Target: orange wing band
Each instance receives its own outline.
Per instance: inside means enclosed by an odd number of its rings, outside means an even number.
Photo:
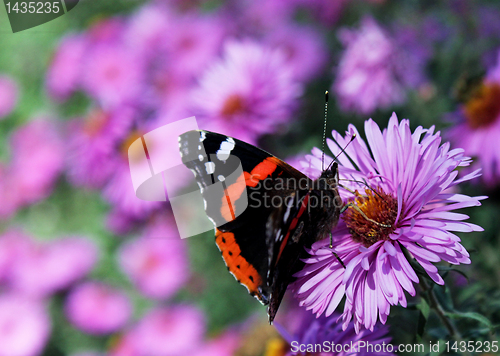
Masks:
[[[217,229],[216,230],[216,243],[230,272],[237,280],[240,283],[248,289],[249,293],[261,299],[258,287],[261,286],[261,278],[256,269],[250,264],[240,255],[241,251],[240,248],[236,242],[233,233],[229,232],[223,232]]]

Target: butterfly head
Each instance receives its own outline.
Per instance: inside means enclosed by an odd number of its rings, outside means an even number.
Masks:
[[[327,169],[323,171],[321,175],[321,179],[325,181],[328,187],[333,190],[338,188],[339,181],[338,168],[338,164],[337,162],[333,162]]]

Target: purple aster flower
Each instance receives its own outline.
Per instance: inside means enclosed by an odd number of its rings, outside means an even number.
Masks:
[[[143,78],[144,64],[139,56],[135,55],[131,49],[125,48],[121,43],[100,43],[92,45],[86,54],[82,77],[82,84],[84,89],[103,107],[107,109],[111,109],[123,104],[132,103],[140,94],[143,84]]]
[[[113,219],[116,219],[121,216],[124,218],[134,220],[140,220],[145,218],[162,206],[163,202],[157,201],[149,201],[143,200],[137,197],[134,191],[129,165],[124,156],[122,160],[121,158],[114,167],[115,171],[106,185],[103,190],[103,196],[113,206],[112,213]],[[109,227],[113,227],[114,225],[110,223]]]
[[[28,236],[17,230],[9,230],[0,236],[0,283],[3,283],[7,281],[12,269],[17,260],[32,246],[32,242]]]
[[[165,39],[168,31],[170,30],[170,21],[172,21],[174,15],[167,6],[159,6],[153,3],[142,7],[130,17],[124,35],[124,41],[126,45],[134,49],[135,52],[149,60],[154,59],[157,55],[166,51],[165,45],[166,43]]]
[[[23,248],[20,254],[12,264],[8,279],[10,288],[28,295],[35,297],[45,297],[57,291],[68,287],[73,283],[86,275],[93,267],[97,259],[97,249],[90,239],[73,237],[58,240],[54,240],[47,243],[39,243],[31,242],[27,248]]]
[[[189,267],[186,248],[184,240],[181,240],[175,225],[173,221],[159,221],[148,227],[143,236],[136,240],[129,241],[122,246],[119,253],[119,262],[124,273],[128,276],[139,291],[148,297],[162,299],[170,297],[175,293],[186,283],[189,276]]]
[[[402,103],[405,98],[405,89],[397,76],[396,66],[398,62],[398,53],[393,41],[385,31],[371,18],[367,17],[362,20],[360,28],[355,30],[342,29],[339,35],[341,42],[347,47],[339,63],[336,78],[332,89],[338,96],[339,105],[345,110],[356,111],[363,114],[370,113],[379,108],[385,108]]]
[[[10,114],[15,107],[17,103],[18,97],[18,88],[17,84],[11,77],[4,75],[0,75],[0,120]]]
[[[80,86],[85,53],[89,42],[86,36],[81,34],[72,34],[63,38],[56,51],[46,75],[46,86],[48,91],[51,96],[59,100],[66,100]]]
[[[51,325],[49,316],[44,307],[40,302],[26,299],[23,295],[3,294],[0,297],[0,355],[19,356],[36,356],[41,354],[48,340],[51,330]]]
[[[135,118],[135,111],[129,107],[123,106],[116,110],[107,112],[100,109],[94,109],[83,119],[75,119],[69,124],[68,133],[67,173],[70,182],[77,186],[81,186],[91,188],[101,188],[109,179],[114,172],[116,168],[120,155],[127,155],[119,152],[120,143],[128,133]]]
[[[48,196],[52,190],[63,166],[63,156],[62,143],[54,124],[48,120],[36,119],[16,129],[10,139],[12,161],[7,166],[0,166],[0,199],[2,203],[0,209],[0,217],[5,219],[14,214],[19,208],[36,202]]]
[[[203,343],[203,336],[205,332],[205,319],[203,314],[197,309],[191,306],[183,305],[180,305],[168,308],[157,308],[152,310],[143,317],[131,331],[130,347],[135,348],[135,355],[169,356],[184,355],[189,355]]]
[[[253,35],[263,35],[278,29],[283,26],[291,22],[296,9],[296,5],[294,1],[286,0],[245,0],[237,2],[231,3],[232,7],[228,15],[227,21],[234,21],[235,28],[233,33],[247,33]]]
[[[169,27],[164,39],[170,68],[171,72],[175,73],[183,77],[193,78],[199,75],[213,60],[220,51],[223,39],[226,33],[226,29],[222,21],[215,17],[197,15],[175,16],[169,24]],[[199,36],[204,33],[210,36]]]
[[[293,25],[283,25],[268,33],[264,40],[271,47],[276,47],[282,49],[286,57],[286,60],[292,69],[293,78],[301,82],[311,80],[323,70],[328,56],[326,49],[326,45],[320,33],[309,27]]]
[[[96,335],[112,333],[123,328],[131,316],[132,310],[131,304],[125,293],[106,284],[94,282],[86,282],[74,288],[69,294],[66,301],[65,308],[66,315],[70,322],[79,329],[87,333]]]
[[[357,334],[352,323],[344,330],[341,323],[337,322],[340,316],[335,313],[329,317],[321,316],[317,318],[311,313],[302,309],[299,316],[299,325],[292,332],[280,324],[275,322],[275,327],[286,341],[288,350],[283,356],[302,355],[317,355],[326,356],[330,355],[343,356],[363,356],[373,355],[375,350],[381,350],[375,354],[383,356],[396,355],[392,352],[388,352],[395,346],[389,345],[391,338],[388,334],[389,328],[378,323],[372,332],[365,329]],[[323,348],[323,352],[300,352],[300,345],[304,345],[302,350],[307,350],[307,345],[327,345],[330,349]],[[373,348],[369,349],[368,345]]]
[[[482,167],[482,178],[484,182],[490,186],[498,184],[500,176],[500,158],[499,151],[497,146],[500,135],[500,51],[498,54],[497,64],[489,70],[483,81],[466,103],[460,107],[458,111],[452,115],[456,124],[446,132],[447,137],[453,145],[464,149],[466,154],[476,158],[473,168]]]
[[[24,205],[31,204],[44,198],[49,195],[63,167],[63,144],[58,132],[53,122],[42,119],[36,119],[17,129],[11,137],[12,159],[10,166],[10,173],[12,181],[20,195],[18,203]]]
[[[273,132],[280,123],[286,122],[290,117],[291,110],[302,90],[301,86],[293,80],[293,72],[286,61],[286,55],[280,49],[272,49],[250,41],[228,41],[224,48],[224,57],[213,64],[206,72],[200,80],[200,85],[193,93],[193,98],[197,113],[203,128],[230,135],[249,142],[254,142],[258,136],[267,133]]]
[[[462,149],[450,150],[450,143],[441,144],[440,134],[434,132],[434,127],[426,130],[419,126],[412,135],[408,119],[399,122],[394,113],[383,133],[373,120],[365,121],[366,142],[362,140],[354,126],[350,125],[346,139],[334,131],[333,136],[341,147],[345,147],[350,137],[355,134],[356,138],[346,149],[347,155],[339,155],[339,173],[341,179],[348,179],[343,184],[352,190],[361,191],[354,195],[342,189],[341,196],[345,201],[357,206],[358,210],[350,207],[344,212],[338,225],[333,232],[333,250],[345,264],[345,269],[329,248],[329,238],[313,244],[309,258],[305,260],[306,267],[296,275],[298,280],[293,287],[301,305],[318,315],[331,316],[345,295],[343,318],[345,330],[353,317],[357,333],[363,325],[372,331],[378,319],[385,324],[391,305],[407,305],[405,291],[414,296],[416,292],[413,284],[420,281],[408,258],[421,266],[433,281],[439,284],[445,284],[434,264],[442,260],[455,265],[470,263],[469,255],[454,232],[482,231],[482,227],[463,221],[469,216],[452,211],[460,208],[478,206],[483,198],[445,192],[445,190],[479,175],[479,170],[457,180],[456,167],[470,165],[470,159],[464,156]],[[317,148],[309,158],[312,165],[321,171],[321,152]],[[341,150],[330,140],[327,145],[336,157]],[[356,183],[351,180],[366,181],[367,185]]]

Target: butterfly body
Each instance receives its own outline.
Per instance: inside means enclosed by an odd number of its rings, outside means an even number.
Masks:
[[[338,184],[337,163],[326,169],[318,179],[312,180],[299,171],[272,155],[256,147],[235,139],[208,131],[188,131],[179,137],[180,150],[183,163],[192,170],[203,195],[207,215],[215,224],[216,243],[230,272],[251,294],[268,307],[269,320],[273,320],[288,286],[293,280],[292,275],[303,268],[302,258],[307,258],[306,247],[319,240],[328,237],[338,221],[342,204],[337,188]]]

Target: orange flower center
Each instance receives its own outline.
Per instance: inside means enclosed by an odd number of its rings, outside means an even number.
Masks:
[[[465,106],[465,114],[468,124],[475,129],[487,126],[494,122],[500,114],[500,85],[495,83],[491,84],[485,84],[483,83],[472,96]]]
[[[350,231],[354,241],[359,242],[368,247],[379,241],[385,241],[389,239],[390,234],[394,232],[396,227],[395,223],[397,215],[397,201],[392,195],[385,193],[380,187],[373,190],[366,189],[364,197],[356,192],[356,197],[351,201],[351,205],[345,212],[342,217]]]
[[[221,112],[222,115],[227,117],[235,115],[237,113],[244,111],[244,102],[241,96],[237,94],[231,94],[226,100],[223,105]]]
[[[141,145],[136,145],[133,150],[129,150],[129,149],[133,142],[134,142],[142,136],[142,133],[134,129],[129,135],[121,144],[121,151],[124,156],[130,158],[133,162],[137,162],[144,157],[143,155],[144,147],[141,141]]]

